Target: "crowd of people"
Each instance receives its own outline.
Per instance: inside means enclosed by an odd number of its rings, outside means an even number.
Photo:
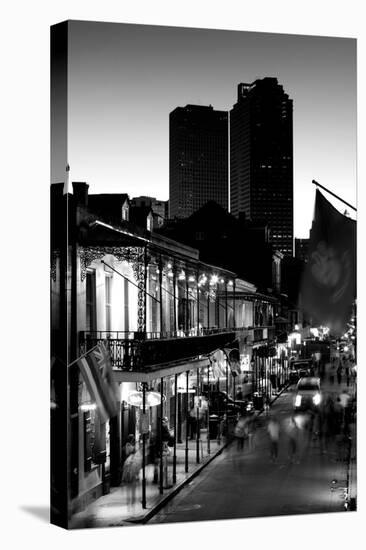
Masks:
[[[257,414],[250,416],[239,416],[234,431],[238,451],[250,451],[255,449],[254,439],[258,424],[265,422],[265,431],[268,443],[270,461],[276,463],[278,460],[280,443],[285,450],[289,461],[295,463],[299,463],[299,449],[312,444],[316,442],[323,454],[327,453],[335,442],[342,446],[346,438],[351,436],[351,425],[354,420],[356,407],[355,396],[350,387],[354,385],[357,373],[354,360],[346,355],[331,360],[327,372],[320,361],[315,372],[324,382],[327,376],[332,390],[323,392],[323,397],[319,407],[281,416],[272,411],[268,407],[264,410],[260,420]],[[341,386],[345,382],[347,387],[337,390],[337,386]]]

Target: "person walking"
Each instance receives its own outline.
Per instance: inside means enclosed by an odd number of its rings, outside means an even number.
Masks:
[[[123,465],[122,478],[122,482],[126,487],[126,493],[127,491],[126,500],[128,512],[132,510],[136,501],[136,490],[137,484],[139,477],[139,473],[142,466],[142,456],[140,450],[130,452]]]
[[[220,418],[218,423],[217,438],[217,445],[221,445],[222,440],[224,443],[227,436],[227,416],[225,413],[221,419]]]
[[[339,396],[341,408],[341,417],[342,425],[345,432],[349,426],[346,426],[346,421],[348,414],[350,404],[351,400],[351,397],[348,392],[344,389],[343,389]]]
[[[136,449],[135,448],[136,446],[135,437],[133,434],[129,434],[125,445],[123,451],[124,449],[124,459],[127,459],[130,454],[134,453]]]
[[[345,363],[344,367],[346,379],[346,384],[348,388],[350,384],[350,360],[347,360]]]
[[[287,419],[286,426],[286,431],[288,439],[288,457],[291,463],[294,463],[296,460],[297,447],[298,433],[298,428],[294,416]]]
[[[255,440],[257,424],[257,419],[255,414],[250,418],[249,419],[247,424],[248,428],[248,447],[249,451],[254,451],[255,449]]]
[[[270,441],[270,458],[272,462],[276,463],[278,458],[279,439],[280,433],[280,425],[276,417],[272,416],[269,420],[267,426],[267,431],[269,435]]]
[[[237,440],[237,448],[239,451],[243,451],[244,447],[244,442],[245,440],[248,436],[248,429],[247,422],[244,416],[240,416],[237,422],[234,430],[234,434]]]
[[[342,373],[343,369],[341,363],[340,363],[337,369],[337,379],[338,385],[340,385],[342,380]]]

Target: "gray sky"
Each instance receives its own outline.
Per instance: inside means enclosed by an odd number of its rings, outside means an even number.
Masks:
[[[70,26],[69,53],[69,132],[68,155],[72,181],[88,181],[91,193],[110,192],[126,192],[133,196],[145,194],[168,200],[169,182],[169,111],[189,103],[206,105],[212,104],[215,109],[229,110],[236,101],[237,84],[269,76],[277,77],[294,103],[294,228],[296,237],[307,237],[312,220],[315,190],[310,180],[315,179],[356,206],[356,41],[351,39],[150,26],[110,23],[74,22]],[[53,166],[52,181],[64,181],[63,167]],[[343,211],[341,204],[327,196],[336,207]]]

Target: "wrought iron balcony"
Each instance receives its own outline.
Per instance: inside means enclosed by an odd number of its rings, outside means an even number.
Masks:
[[[113,368],[131,371],[140,371],[147,370],[151,366],[192,358],[210,353],[229,344],[234,341],[236,336],[234,329],[202,329],[202,335],[185,335],[183,331],[179,337],[176,333],[170,333],[108,332],[104,331],[88,332],[80,332],[80,350],[83,354],[102,341],[110,351]]]

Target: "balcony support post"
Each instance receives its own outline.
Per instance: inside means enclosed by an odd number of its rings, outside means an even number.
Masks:
[[[176,336],[177,332],[177,285],[176,270],[176,266],[173,266],[173,317],[174,315],[173,324],[173,328],[175,336]]]
[[[178,388],[178,376],[176,373],[174,376],[174,440],[173,463],[173,484],[177,483],[176,482],[176,475],[177,453],[177,410]]]
[[[160,378],[160,412],[159,435],[159,471],[159,493],[163,495],[163,463],[164,459],[163,454],[163,443],[162,439],[163,429],[163,378]]]
[[[208,284],[207,299],[207,329],[211,328],[210,327],[210,288]]]
[[[186,393],[185,397],[186,405],[186,428],[185,449],[185,471],[187,474],[188,470],[188,457],[189,445],[188,441],[189,433],[189,417],[190,413],[189,408],[189,371],[186,371]]]
[[[229,388],[228,369],[228,363],[226,359],[226,391],[227,397],[228,398],[229,392]],[[225,406],[226,420],[226,433],[228,436],[228,400],[227,398],[226,400]]]
[[[199,373],[199,368],[197,368],[197,389],[196,393],[197,397],[196,420],[196,459],[197,465],[200,461],[200,456],[199,452],[200,442],[200,428],[199,407],[199,402],[200,390],[199,386],[200,382]]]
[[[200,308],[199,289],[199,269],[197,272],[197,280],[196,284],[197,294],[197,336],[200,336]]]
[[[208,400],[207,417],[207,452],[209,456],[210,454],[210,413],[209,409],[210,397],[210,363],[207,368],[207,383],[208,391],[207,393],[208,397],[207,402]]]
[[[160,337],[163,337],[163,284],[163,268],[161,256],[160,255],[159,262],[159,314],[159,321]]]
[[[188,336],[189,332],[189,289],[188,278],[188,274],[186,271],[185,281],[185,285],[186,303],[185,324],[185,328],[186,336]]]
[[[224,282],[225,286],[225,327],[228,327],[228,296],[227,287],[227,283],[226,278]]]
[[[233,326],[235,329],[236,325],[236,288],[236,282],[234,277],[233,284]]]
[[[146,435],[144,431],[142,434],[142,508],[146,510]],[[142,385],[143,408],[143,412],[144,418],[146,413],[146,382],[143,382]]]
[[[218,329],[219,327],[220,329],[220,304],[219,287],[219,283],[216,283],[215,292],[216,296],[215,297],[215,323]]]

